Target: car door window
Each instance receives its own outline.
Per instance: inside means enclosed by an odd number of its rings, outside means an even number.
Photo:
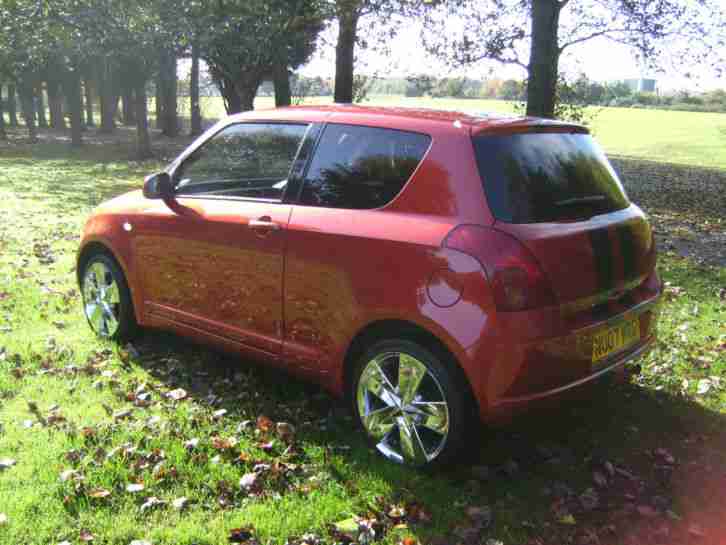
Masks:
[[[305,179],[301,199],[302,204],[337,208],[360,209],[371,209],[383,206],[396,197],[411,176],[429,147],[431,139],[428,135],[389,129],[337,124],[330,124],[326,127]]]
[[[175,175],[175,191],[177,195],[242,197],[268,199],[281,199],[285,189],[291,166],[307,129],[307,125],[270,123],[231,124],[215,135],[183,161]]]

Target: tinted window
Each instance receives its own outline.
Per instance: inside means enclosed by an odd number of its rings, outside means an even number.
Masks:
[[[336,208],[369,209],[380,207],[391,201],[401,190],[421,160],[430,143],[430,137],[419,134],[380,128],[330,124],[326,127],[306,177],[301,198],[303,204]]]
[[[291,166],[306,130],[307,125],[277,124],[235,124],[227,127],[215,135],[185,160],[176,175],[176,193],[183,195],[213,195],[279,199],[284,191]]]
[[[538,133],[500,136],[479,136],[474,138],[476,156],[488,201],[494,215],[498,220],[515,223],[527,223],[581,219],[626,208],[629,203],[619,179],[600,148],[588,134]]]

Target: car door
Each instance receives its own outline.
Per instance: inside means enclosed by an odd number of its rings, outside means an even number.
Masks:
[[[411,221],[410,215],[392,213],[382,209],[398,195],[421,161],[431,142],[428,135],[382,128],[327,123],[303,179],[299,197],[292,212],[288,233],[285,272],[285,341],[283,347],[283,358],[303,370],[323,375],[333,372],[340,350],[349,339],[349,333],[368,317],[362,315],[362,309],[416,306],[421,291],[417,285],[396,284],[402,263],[413,268],[419,267],[429,278],[432,265],[421,260],[417,245],[410,242],[425,238],[428,231],[422,221],[406,227]],[[439,231],[441,222],[433,221],[429,229]],[[397,286],[393,295],[385,286]]]
[[[232,123],[221,129],[175,166],[172,173],[175,196],[166,202],[155,201],[147,213],[147,221],[134,238],[135,254],[143,288],[145,312],[153,318],[193,328],[214,336],[227,338],[251,348],[274,354],[279,354],[283,335],[283,309],[282,305],[283,269],[287,230],[291,209],[283,200],[290,171],[308,127],[303,123]]]

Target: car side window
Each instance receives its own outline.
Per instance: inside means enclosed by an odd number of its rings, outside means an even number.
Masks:
[[[305,179],[301,196],[301,203],[306,205],[337,208],[358,209],[371,209],[383,206],[395,198],[411,176],[429,147],[431,139],[428,135],[389,129],[339,124],[328,124],[325,129]]]
[[[225,196],[270,199],[281,199],[284,192],[292,163],[307,129],[307,124],[242,123],[228,126],[211,138],[184,160],[175,174],[175,194],[185,196]]]

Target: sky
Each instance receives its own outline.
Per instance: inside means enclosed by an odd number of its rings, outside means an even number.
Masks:
[[[685,89],[700,91],[726,87],[726,80],[717,78],[705,70],[694,70],[690,79],[673,72],[659,73],[641,70],[633,51],[626,46],[614,43],[606,39],[593,39],[565,52],[561,61],[561,69],[573,76],[583,72],[592,80],[604,82],[629,78],[647,77],[657,79],[659,90],[665,91]],[[503,79],[523,79],[526,75],[523,69],[515,66],[506,66],[489,61],[463,70],[453,71],[442,62],[427,55],[418,41],[421,28],[417,25],[411,25],[400,32],[390,43],[391,54],[387,56],[375,52],[365,51],[360,53],[361,67],[357,68],[362,72],[375,73],[382,77],[402,77],[416,73],[426,73],[440,77],[465,75],[472,78],[481,79],[497,77]],[[334,68],[334,45],[320,46],[309,63],[300,69],[301,73],[307,76],[333,77]],[[335,29],[328,29],[324,40],[330,44],[334,43]],[[722,6],[726,11],[726,0],[719,0]]]

